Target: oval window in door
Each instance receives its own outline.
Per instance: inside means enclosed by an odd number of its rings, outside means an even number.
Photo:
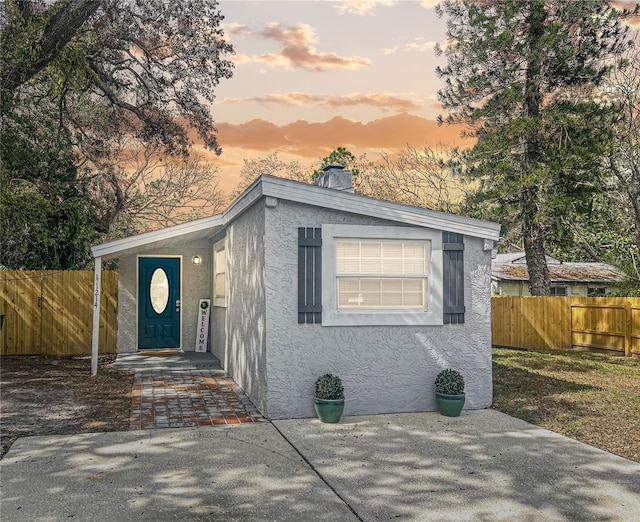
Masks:
[[[161,268],[157,268],[152,275],[150,283],[149,294],[152,307],[157,314],[161,314],[166,309],[169,298],[169,281],[166,272]]]

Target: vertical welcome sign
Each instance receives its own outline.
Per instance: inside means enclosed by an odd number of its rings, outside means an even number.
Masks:
[[[200,299],[198,311],[198,322],[196,332],[196,339],[195,352],[207,352],[207,345],[209,328],[210,312],[210,299]]]

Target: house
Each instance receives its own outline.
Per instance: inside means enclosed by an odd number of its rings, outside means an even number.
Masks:
[[[613,285],[622,281],[626,278],[625,274],[615,267],[605,263],[597,262],[565,262],[546,255],[547,264],[551,281],[551,294],[558,296],[571,296],[575,297],[604,296],[609,294]],[[492,263],[492,294],[499,295],[528,296],[530,292],[529,276],[524,252],[497,254]]]
[[[373,199],[352,193],[350,173],[332,165],[318,180],[321,187],[268,176],[259,177],[224,213],[171,227],[94,246],[97,295],[101,262],[118,258],[118,353],[164,348],[188,351],[195,350],[200,299],[210,299],[211,311],[207,349],[217,356],[227,372],[267,418],[277,419],[313,416],[313,384],[318,376],[329,371],[340,376],[346,389],[346,415],[436,410],[433,383],[439,370],[450,367],[460,370],[466,379],[467,408],[487,408],[492,400],[490,317],[490,255],[500,227],[493,223]],[[95,300],[93,360],[97,361],[97,329],[100,299]]]

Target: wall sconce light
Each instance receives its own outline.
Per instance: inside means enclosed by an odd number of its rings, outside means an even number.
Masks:
[[[202,260],[200,256],[198,255],[196,255],[192,257],[192,263],[195,265],[200,265],[202,262]]]

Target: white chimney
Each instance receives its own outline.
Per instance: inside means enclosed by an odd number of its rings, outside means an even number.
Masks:
[[[316,183],[318,186],[347,192],[354,193],[354,190],[352,182],[352,173],[344,168],[346,167],[339,165],[328,165],[323,168],[323,174],[317,178]]]

